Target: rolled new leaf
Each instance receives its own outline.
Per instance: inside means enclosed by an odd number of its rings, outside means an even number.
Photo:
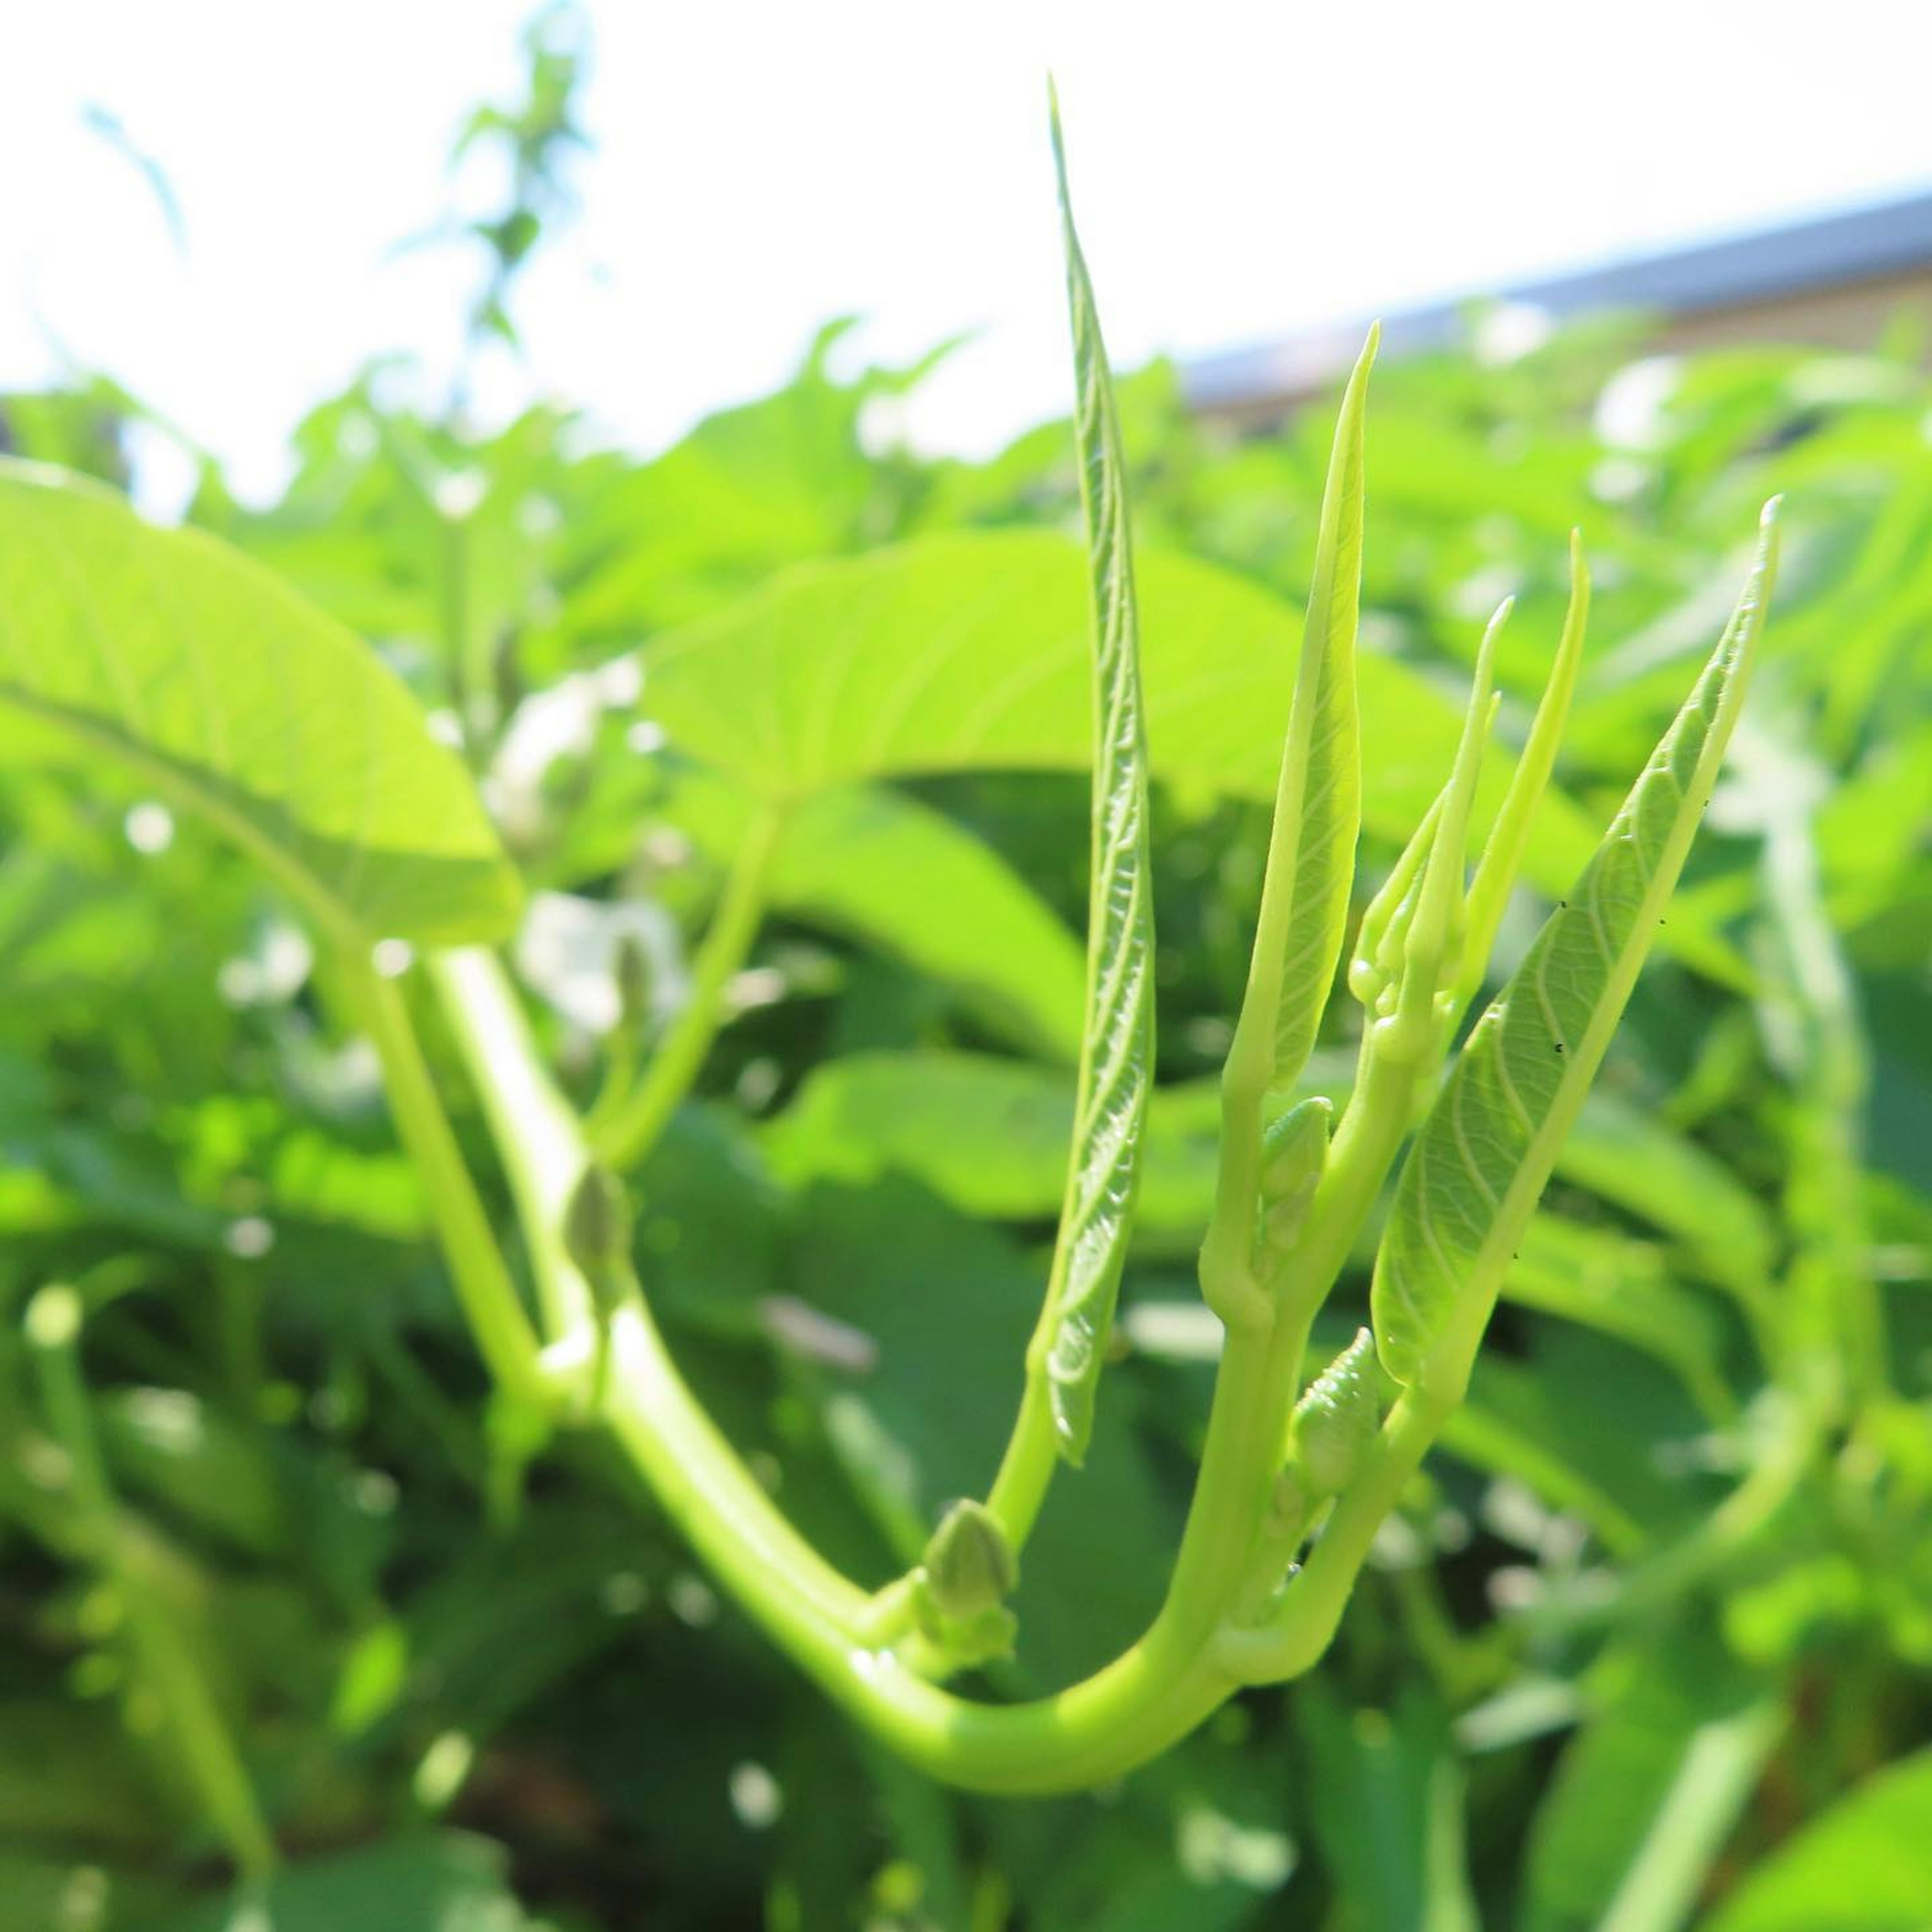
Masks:
[[[1153,1054],[1153,932],[1148,824],[1147,758],[1124,456],[1109,371],[1088,271],[1073,225],[1056,103],[1052,118],[1054,153],[1061,204],[1077,390],[1075,422],[1089,546],[1093,616],[1093,690],[1096,727],[1086,1004],[1070,1168],[1048,1288],[1046,1370],[1055,1438],[1061,1454],[1077,1465],[1085,1453],[1138,1186]]]
[[[1451,968],[1460,965],[1464,929],[1467,830],[1481,757],[1494,715],[1493,666],[1497,637],[1512,608],[1506,599],[1490,620],[1479,651],[1461,740],[1449,778],[1429,817],[1430,830],[1426,856],[1391,913],[1382,910],[1408,865],[1408,854],[1364,920],[1365,929],[1383,922],[1369,977],[1375,1051],[1389,1058],[1417,1061],[1438,1039]],[[1352,969],[1351,985],[1363,991],[1364,983]]]
[[[1204,1300],[1232,1328],[1265,1325],[1272,1304],[1256,1276],[1252,1211],[1261,1174],[1263,1105],[1267,1094],[1292,1086],[1311,1052],[1343,942],[1360,819],[1361,764],[1355,658],[1364,517],[1364,419],[1367,381],[1378,344],[1378,326],[1372,330],[1346,391],[1331,453],[1318,531],[1316,564],[1280,767],[1262,894],[1246,987],[1222,1078],[1222,1128],[1215,1207],[1200,1256],[1199,1276]]]
[[[1230,1086],[1254,1093],[1287,1089],[1300,1072],[1312,1048],[1344,938],[1361,814],[1361,765],[1355,665],[1364,524],[1364,436],[1366,387],[1379,340],[1379,326],[1372,328],[1347,386],[1336,427],[1319,518],[1316,556],[1282,762],[1262,896],[1247,984],[1227,1067]]]
[[[1687,856],[1739,710],[1772,588],[1777,555],[1775,500],[1765,508],[1757,554],[1739,603],[1690,697],[1654,752],[1570,897],[1552,915],[1516,974],[1480,1020],[1414,1142],[1399,1180],[1372,1287],[1372,1315],[1380,1358],[1396,1381],[1456,1399],[1503,1276],[1619,1019]]]

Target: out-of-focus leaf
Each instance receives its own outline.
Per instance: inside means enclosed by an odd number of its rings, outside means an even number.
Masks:
[[[1626,1556],[1702,1517],[1714,1495],[1711,1485],[1666,1475],[1655,1459],[1629,1454],[1630,1442],[1664,1442],[1704,1431],[1708,1422],[1688,1400],[1680,1383],[1656,1363],[1618,1342],[1565,1322],[1538,1324],[1525,1360],[1486,1349],[1478,1360],[1467,1403],[1446,1423],[1441,1440],[1448,1453],[1486,1469],[1519,1478],[1552,1508],[1580,1517],[1612,1553]]]
[[[142,1853],[163,1843],[181,1820],[158,1802],[149,1766],[110,1710],[59,1702],[14,1698],[0,1706],[0,1840],[18,1844],[40,1838],[67,1842],[88,1850]]]
[[[1706,1922],[1706,1932],[1921,1932],[1932,1920],[1932,1751],[1922,1750],[1865,1780],[1766,1859]]]
[[[1592,1228],[1540,1213],[1532,1218],[1503,1282],[1502,1296],[1517,1305],[1538,1309],[1619,1338],[1653,1354],[1672,1368],[1708,1413],[1720,1416],[1730,1406],[1722,1373],[1722,1332],[1710,1306],[1672,1279],[1659,1249],[1608,1228]]]
[[[8,464],[0,473],[0,699],[24,710],[52,734],[72,734],[238,842],[316,916],[338,932],[446,943],[500,936],[514,914],[518,887],[460,760],[428,736],[424,715],[403,686],[358,641],[252,562],[202,535],[152,529],[103,489],[57,473]]]
[[[1714,1856],[1750,1790],[1753,1774],[1777,1733],[1759,1708],[1763,1695],[1706,1630],[1676,1624],[1619,1644],[1597,1666],[1588,1699],[1593,1712],[1569,1744],[1532,1826],[1526,1862],[1523,1932],[1576,1932],[1616,1922],[1607,1917],[1654,1840],[1649,1874],[1629,1892],[1628,1932],[1667,1932],[1693,1899],[1702,1869],[1686,1870]],[[1673,1862],[1668,1840],[1673,1822],[1685,1832]],[[1694,1814],[1672,1820],[1670,1809],[1686,1804]],[[1697,1790],[1692,1772],[1709,1779],[1712,1789]]]
[[[392,1838],[370,1847],[314,1858],[287,1868],[272,1882],[254,1912],[266,1932],[340,1932],[352,1925],[359,1932],[542,1932],[542,1923],[526,1914],[508,1886],[507,1854],[488,1840],[454,1832]],[[237,1922],[226,1899],[165,1919],[154,1932],[234,1932]]]
[[[1405,1698],[1393,1710],[1351,1709],[1318,1677],[1298,1687],[1294,1694],[1296,1722],[1308,1758],[1310,1803],[1324,1859],[1336,1888],[1336,1924],[1359,1932],[1476,1932],[1478,1922],[1469,1889],[1462,1843],[1462,1774],[1444,1714],[1420,1695]]]
[[[789,824],[769,889],[773,906],[872,943],[937,982],[958,988],[976,1016],[1019,1045],[1071,1062],[1079,1054],[1083,968],[1080,945],[1064,924],[996,851],[940,813],[883,788],[856,788],[820,795],[802,805]]]
[[[286,1550],[288,1530],[286,1506],[263,1442],[251,1440],[244,1430],[188,1390],[134,1387],[104,1393],[95,1400],[94,1416],[104,1452],[120,1483],[169,1507],[183,1519],[246,1552],[266,1556]]]
[[[1762,1288],[1772,1266],[1775,1242],[1770,1219],[1763,1205],[1722,1162],[1655,1117],[1599,1090],[1587,1096],[1559,1162],[1563,1178],[1641,1218],[1675,1238],[1712,1279],[1750,1294]]]

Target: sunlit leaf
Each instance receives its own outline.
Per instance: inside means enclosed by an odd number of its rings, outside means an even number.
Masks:
[[[514,916],[519,889],[461,761],[429,736],[422,709],[366,647],[251,562],[198,532],[152,529],[106,490],[56,473],[10,464],[0,468],[0,700],[122,765],[172,802],[200,812],[251,854],[320,921],[341,935],[394,936],[439,944],[500,936]]]
[[[646,650],[643,710],[680,749],[762,797],[786,800],[855,780],[964,770],[1084,770],[1092,752],[1087,581],[1079,546],[1052,530],[1006,530],[933,535],[858,558],[802,566],[778,575],[768,588],[656,639]],[[1231,796],[1272,798],[1280,773],[1280,739],[1257,722],[1286,718],[1294,683],[1298,619],[1292,606],[1250,578],[1172,550],[1143,543],[1134,553],[1148,744],[1155,776]],[[1459,739],[1462,710],[1438,686],[1396,658],[1366,650],[1358,656],[1365,822],[1400,843],[1434,797]],[[1538,816],[1526,868],[1544,885],[1573,878],[1592,848],[1588,822],[1570,800],[1552,794]],[[1501,802],[1508,774],[1495,759],[1478,800],[1478,815]]]

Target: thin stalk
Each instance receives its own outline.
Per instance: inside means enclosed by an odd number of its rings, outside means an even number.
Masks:
[[[441,1102],[397,986],[377,973],[363,952],[345,947],[338,959],[340,982],[379,1054],[390,1103],[400,1137],[424,1187],[464,1313],[492,1377],[510,1394],[542,1406],[549,1398],[538,1370],[537,1342]]]
[[[424,968],[472,1082],[503,1166],[532,1272],[544,1342],[586,1348],[597,1328],[590,1284],[568,1257],[562,1237],[563,1211],[590,1160],[574,1118],[544,1071],[525,1017],[494,955],[478,949],[433,955]]]
[[[71,1288],[53,1286],[40,1291],[28,1306],[26,1324],[47,1419],[68,1461],[71,1502],[80,1542],[93,1564],[115,1586],[130,1652],[138,1676],[158,1700],[183,1774],[239,1870],[250,1880],[266,1879],[278,1862],[274,1842],[238,1753],[198,1661],[159,1597],[119,1509],[100,1452],[79,1354],[82,1304]]]
[[[754,814],[735,855],[721,898],[695,958],[687,1003],[670,1025],[638,1084],[627,1097],[612,1106],[596,1145],[599,1156],[615,1171],[628,1172],[641,1165],[655,1147],[674,1112],[689,1091],[723,1022],[724,992],[748,955],[764,910],[766,884],[785,821],[779,808],[767,805]]]
[[[1060,1460],[1044,1360],[1052,1340],[1050,1330],[1043,1336],[1038,1330],[1027,1352],[1024,1382],[1021,1403],[986,1504],[1016,1550],[1026,1542],[1036,1522]]]
[[[493,953],[478,948],[436,956],[428,969],[496,1141],[547,1317],[547,1373],[593,1380],[601,1329],[588,1282],[567,1253],[562,1229],[568,1201],[592,1158],[580,1123],[546,1072],[500,964]],[[699,1492],[727,1528],[717,1550],[720,1573],[736,1576],[740,1556],[749,1562],[752,1586],[766,1592],[794,1592],[841,1628],[861,1628],[873,1599],[826,1564],[796,1534],[682,1383],[633,1278],[609,1324],[612,1369],[592,1403],[629,1449],[640,1421],[628,1400],[647,1390],[649,1432],[658,1453],[632,1456],[670,1509],[667,1490]]]

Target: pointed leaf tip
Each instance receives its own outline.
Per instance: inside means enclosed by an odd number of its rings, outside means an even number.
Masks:
[[[1094,762],[1086,1009],[1067,1184],[1048,1290],[1046,1366],[1052,1415],[1063,1456],[1077,1465],[1085,1451],[1138,1182],[1142,1134],[1150,1085],[1153,1050],[1152,905],[1148,824],[1147,754],[1124,459],[1112,382],[1092,287],[1076,232],[1056,116],[1054,130],[1075,366],[1075,427],[1088,544],[1094,716],[1098,723]]]

